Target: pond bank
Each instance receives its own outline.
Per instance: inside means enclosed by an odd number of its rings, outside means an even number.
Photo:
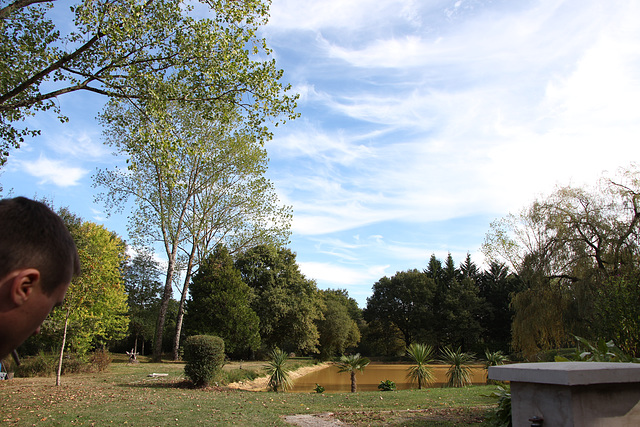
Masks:
[[[257,378],[251,381],[243,381],[229,384],[228,387],[232,389],[236,389],[248,391],[267,391],[267,387],[269,376]],[[316,365],[302,367],[290,372],[290,378],[293,380],[314,372],[321,370],[331,365],[328,361],[324,363],[320,363]]]

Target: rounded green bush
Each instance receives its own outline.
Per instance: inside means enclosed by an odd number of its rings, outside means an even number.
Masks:
[[[193,383],[197,387],[206,387],[209,383],[221,369],[223,365],[225,356],[224,349],[224,342],[220,337],[209,335],[196,335],[187,338],[184,343],[183,348],[183,358],[186,362],[185,367],[185,374]]]

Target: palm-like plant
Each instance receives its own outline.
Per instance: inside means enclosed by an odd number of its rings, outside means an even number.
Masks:
[[[289,372],[285,365],[288,358],[287,353],[277,348],[270,353],[270,360],[266,367],[267,374],[269,375],[268,387],[275,392],[278,392],[280,388],[284,391],[292,386],[292,382],[289,376]]]
[[[501,351],[490,352],[489,349],[485,350],[485,360],[484,364],[487,376],[487,384],[493,384],[497,382],[488,378],[488,370],[490,366],[497,366],[502,365],[509,360],[507,356]]]
[[[453,350],[446,346],[443,350],[443,356],[442,361],[450,365],[450,366],[446,373],[447,379],[447,386],[452,387],[463,387],[472,383],[472,370],[469,365],[473,360],[474,356],[472,353],[462,352],[461,347],[456,350]]]
[[[418,383],[418,388],[421,389],[423,385],[426,385],[434,381],[434,377],[432,369],[427,365],[433,361],[433,349],[431,346],[424,344],[412,343],[407,349],[407,354],[415,364],[408,369],[407,378]]]
[[[351,392],[356,392],[357,388],[356,377],[356,371],[363,372],[366,366],[370,363],[369,359],[365,357],[361,357],[359,353],[347,356],[343,355],[338,363],[339,372],[349,372],[351,379]]]

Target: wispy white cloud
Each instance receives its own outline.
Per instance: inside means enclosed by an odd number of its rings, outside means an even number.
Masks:
[[[40,184],[51,183],[59,187],[69,187],[78,185],[81,179],[87,175],[89,171],[81,168],[69,166],[67,163],[55,160],[50,160],[42,155],[38,160],[32,161],[28,161],[22,160],[18,168],[33,176],[41,179]]]

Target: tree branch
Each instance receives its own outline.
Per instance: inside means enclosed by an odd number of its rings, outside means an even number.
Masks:
[[[57,61],[50,65],[50,66],[39,72],[6,94],[0,97],[0,105],[5,104],[6,101],[14,97],[22,92],[32,85],[37,83],[54,70],[61,68],[64,64],[76,58],[96,43],[104,34],[98,31],[98,33],[74,52],[63,56]],[[26,106],[31,105],[39,101],[35,96],[30,102],[22,106]]]
[[[16,0],[16,1],[6,6],[0,10],[0,20],[7,18],[10,14],[19,9],[29,6],[33,4],[50,2],[53,0]]]

